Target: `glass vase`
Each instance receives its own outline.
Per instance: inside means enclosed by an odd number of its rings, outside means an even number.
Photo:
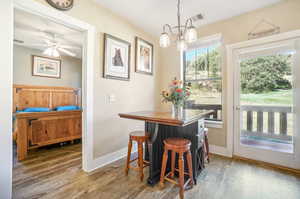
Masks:
[[[180,118],[182,114],[183,108],[181,105],[173,104],[172,105],[172,117],[179,118]]]

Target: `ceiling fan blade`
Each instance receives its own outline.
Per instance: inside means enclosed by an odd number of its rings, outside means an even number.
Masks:
[[[44,42],[48,45],[53,45],[53,41],[52,43],[49,39],[43,39]]]
[[[43,43],[37,43],[29,44],[31,43],[26,43],[26,45],[33,46],[39,46],[43,47],[47,47],[50,45]]]
[[[65,49],[60,47],[59,49],[58,47],[58,50],[68,55],[75,57],[76,55],[76,54]]]
[[[23,41],[20,41],[16,39],[14,39],[14,44],[22,45],[23,46],[38,47],[49,47],[49,45],[44,43],[32,43],[34,44],[27,43]]]
[[[81,50],[81,48],[76,46],[64,45],[58,45],[62,48],[67,49],[76,49]]]

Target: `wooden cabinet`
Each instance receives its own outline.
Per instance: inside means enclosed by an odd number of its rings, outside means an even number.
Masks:
[[[16,114],[17,126],[17,143],[18,159],[21,160],[25,159],[28,150],[30,149],[66,141],[69,141],[81,138],[82,132],[81,111],[67,111],[53,112],[31,113],[20,113]]]

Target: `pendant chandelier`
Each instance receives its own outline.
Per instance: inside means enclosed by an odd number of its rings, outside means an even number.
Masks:
[[[176,40],[177,46],[178,51],[183,51],[187,49],[187,43],[189,43],[193,42],[197,40],[197,31],[195,27],[193,26],[193,22],[192,18],[187,19],[184,25],[181,24],[181,18],[180,11],[181,7],[180,6],[181,0],[178,0],[177,7],[177,24],[176,26],[172,26],[166,23],[163,27],[163,32],[160,37],[160,46],[164,48],[169,47],[171,42],[170,35],[174,35],[178,38]],[[168,35],[167,28],[169,32],[169,34]]]

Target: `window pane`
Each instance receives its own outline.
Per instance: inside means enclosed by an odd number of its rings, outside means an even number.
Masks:
[[[212,78],[221,77],[221,66],[220,62],[221,60],[220,58],[219,45],[215,45],[210,47],[204,48],[194,49],[186,52],[185,57],[185,76],[186,80],[198,80]]]
[[[185,53],[185,81],[191,84],[192,87],[191,92],[192,93],[187,103],[187,107],[192,109],[207,110],[215,110],[214,114],[210,116],[210,119],[217,120],[221,120],[222,98],[222,88],[221,69],[221,65],[220,44],[216,44],[208,47],[190,50]]]
[[[205,80],[191,83],[191,93],[192,93],[188,101],[187,106],[189,108],[203,110],[214,110],[214,112],[209,118],[209,119],[216,120],[221,120],[222,118],[221,114],[222,106],[222,81],[220,78],[216,80]]]
[[[186,55],[185,57],[186,61],[185,66],[186,66],[185,79],[187,80],[191,80],[195,79],[195,72],[194,63],[196,59],[196,51],[188,51],[187,53],[186,51]]]
[[[191,85],[191,93],[192,93],[189,99],[194,101],[197,104],[219,104],[223,103],[221,101],[222,96],[221,91],[221,79],[217,80],[206,80],[197,82],[193,82]]]

